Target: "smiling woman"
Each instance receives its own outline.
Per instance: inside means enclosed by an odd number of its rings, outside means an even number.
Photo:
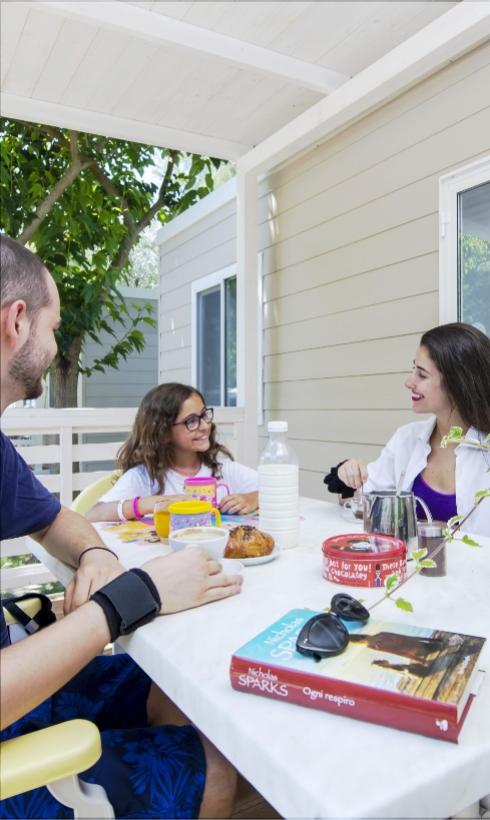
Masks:
[[[342,492],[343,497],[362,487],[367,492],[392,489],[411,490],[425,501],[435,519],[445,521],[457,514],[466,515],[471,510],[475,493],[490,486],[490,460],[487,453],[462,443],[440,448],[441,441],[453,426],[459,426],[470,438],[482,441],[490,432],[490,339],[475,327],[461,323],[452,323],[433,328],[425,333],[416,352],[412,371],[404,384],[411,393],[413,411],[417,414],[431,414],[431,418],[403,426],[397,430],[376,461],[366,465],[358,459],[348,459],[324,478],[330,492]],[[465,525],[466,531],[490,536],[490,502],[486,501],[473,512]],[[420,508],[418,517],[425,517]]]
[[[207,407],[203,395],[193,387],[177,383],[167,383],[155,387],[144,398],[139,408],[131,434],[119,452],[118,467],[124,471],[117,484],[86,514],[90,521],[139,519],[147,514],[152,514],[156,503],[168,503],[185,499],[185,479],[191,477],[214,477],[223,480],[231,492],[220,500],[219,507],[223,513],[246,514],[257,508],[257,472],[234,461],[228,450],[217,441],[215,425],[213,421],[213,408]]]

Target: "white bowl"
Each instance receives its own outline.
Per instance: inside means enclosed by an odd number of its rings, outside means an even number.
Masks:
[[[169,533],[169,543],[173,551],[179,550],[189,547],[199,547],[204,548],[211,557],[220,560],[223,556],[224,552],[229,536],[229,531],[225,529],[214,527],[190,527],[178,530],[174,530]]]

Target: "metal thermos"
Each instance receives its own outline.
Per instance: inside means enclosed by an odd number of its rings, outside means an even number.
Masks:
[[[421,503],[429,520],[433,520],[430,512],[423,501],[417,497],[410,491],[374,491],[363,495],[363,518],[365,531],[382,533],[394,536],[403,540],[406,544],[408,552],[418,547],[418,542],[416,508],[416,500]]]

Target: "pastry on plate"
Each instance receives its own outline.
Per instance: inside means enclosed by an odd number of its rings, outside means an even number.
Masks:
[[[265,533],[250,525],[239,525],[231,529],[229,539],[224,554],[224,558],[251,558],[268,555],[271,553],[274,547],[274,540],[269,534]]]

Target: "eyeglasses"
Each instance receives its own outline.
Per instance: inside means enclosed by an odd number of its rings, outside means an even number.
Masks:
[[[330,611],[313,616],[302,628],[297,639],[296,648],[299,653],[311,656],[316,660],[341,654],[347,646],[349,641],[349,633],[343,621],[351,621],[365,624],[369,618],[369,611],[358,601],[346,593],[339,593],[332,598]]]
[[[198,429],[202,421],[208,424],[212,423],[214,415],[214,409],[210,407],[205,407],[201,413],[202,414],[193,414],[182,421],[173,423],[173,426],[184,425],[189,432],[193,432]]]

